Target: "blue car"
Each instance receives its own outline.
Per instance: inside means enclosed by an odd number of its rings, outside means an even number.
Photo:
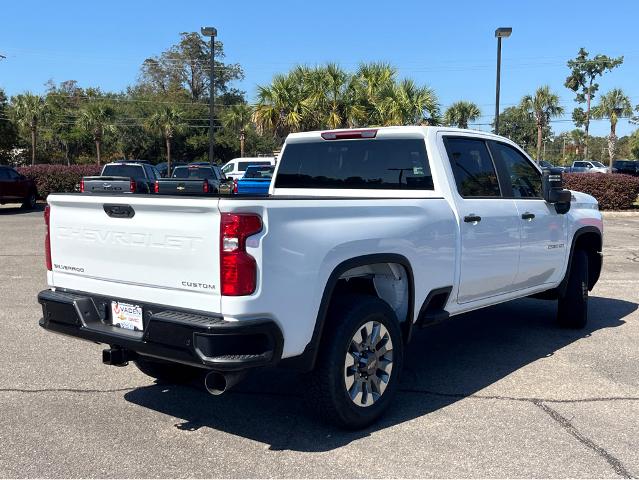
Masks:
[[[240,195],[267,195],[275,167],[270,165],[255,165],[251,166],[248,166],[242,178],[237,181],[237,188],[236,193]]]

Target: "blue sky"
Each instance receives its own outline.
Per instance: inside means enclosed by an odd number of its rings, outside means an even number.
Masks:
[[[0,86],[10,95],[26,90],[43,93],[45,81],[77,80],[81,86],[99,86],[105,90],[120,90],[135,82],[143,59],[161,52],[178,40],[179,31],[197,31],[204,24],[215,25],[225,46],[227,62],[241,63],[247,78],[237,84],[252,101],[258,84],[268,83],[273,75],[300,63],[313,65],[331,61],[353,70],[359,62],[385,60],[396,66],[400,74],[433,87],[444,107],[457,99],[468,99],[478,104],[484,115],[478,123],[491,123],[494,110],[496,40],[493,35],[495,27],[511,25],[514,34],[503,42],[501,107],[516,104],[523,95],[546,83],[560,96],[569,120],[574,94],[562,85],[568,72],[565,62],[583,46],[591,52],[625,56],[625,64],[602,79],[600,92],[619,86],[630,96],[634,106],[639,103],[639,44],[636,21],[639,16],[639,0],[594,1],[496,0],[442,2],[416,1],[392,2],[372,1],[236,1],[232,2],[143,0],[97,2],[81,1],[24,1],[3,3],[0,33],[0,53],[8,57],[0,62]],[[607,121],[594,121],[591,130],[594,135],[607,135],[609,127]],[[628,134],[637,127],[621,120],[617,133]],[[573,128],[572,122],[555,122],[552,127],[557,132]]]

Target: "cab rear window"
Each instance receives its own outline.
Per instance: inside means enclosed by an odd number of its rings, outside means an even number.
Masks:
[[[142,165],[125,165],[112,164],[108,165],[105,165],[102,174],[104,176],[117,176],[134,178],[136,179],[141,178],[145,178],[144,170]]]
[[[420,190],[433,190],[433,182],[424,141],[417,139],[378,139],[364,140],[351,140],[325,141],[287,144],[281,158],[275,186],[279,188],[365,189]]]

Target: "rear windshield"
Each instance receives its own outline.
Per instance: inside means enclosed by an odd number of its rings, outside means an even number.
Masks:
[[[289,144],[285,147],[276,179],[276,188],[377,189],[433,190],[433,182],[423,139],[376,139],[374,140],[344,140]]]
[[[105,165],[102,174],[104,176],[119,176],[133,178],[145,178],[143,167],[142,165]]]
[[[267,161],[247,161],[243,162],[238,162],[238,171],[242,172],[246,170],[248,166],[257,165],[271,165],[271,162]]]
[[[244,178],[255,179],[262,178],[266,178],[270,179],[273,175],[274,170],[274,166],[259,166],[257,167],[251,167],[247,168]]]
[[[184,179],[189,178],[206,179],[215,178],[215,175],[213,171],[212,167],[177,167],[173,172],[172,178],[179,178]]]

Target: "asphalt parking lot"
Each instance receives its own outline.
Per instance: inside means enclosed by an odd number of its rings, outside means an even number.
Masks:
[[[37,323],[41,313],[35,294],[46,286],[43,246],[44,225],[41,211],[25,213],[16,208],[0,207],[0,477],[511,477],[630,477],[639,475],[639,215],[605,218],[605,270],[590,299],[590,324],[582,331],[561,330],[554,325],[555,302],[528,299],[520,300],[456,318],[430,329],[419,331],[409,348],[401,391],[391,411],[376,426],[360,432],[343,432],[318,423],[305,409],[299,394],[300,377],[290,372],[268,371],[252,376],[234,390],[220,397],[213,397],[197,387],[157,384],[131,366],[122,369],[101,364],[101,346],[44,332]]]

